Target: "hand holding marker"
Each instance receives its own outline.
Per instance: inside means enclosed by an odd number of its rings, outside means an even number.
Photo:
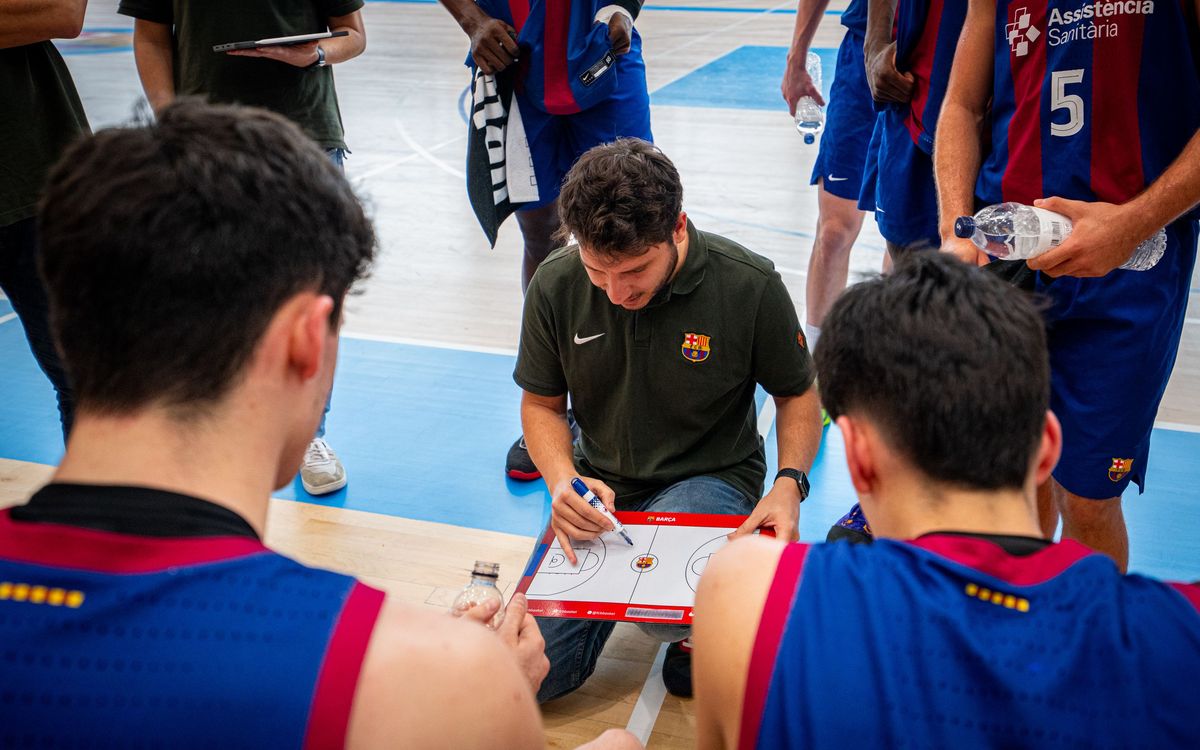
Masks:
[[[632,540],[622,525],[595,494],[580,478],[576,477],[571,480],[571,484],[576,493],[608,519],[613,525],[613,531],[619,534],[629,545],[633,546]]]

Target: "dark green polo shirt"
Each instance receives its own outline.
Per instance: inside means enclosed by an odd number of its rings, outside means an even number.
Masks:
[[[121,0],[117,12],[134,18],[172,26],[175,45],[174,76],[176,95],[202,95],[215,102],[258,106],[279,113],[297,123],[324,148],[345,148],[344,133],[335,90],[332,66],[307,70],[269,59],[238,57],[212,51],[214,44],[314,33],[327,31],[327,18],[347,15],[362,8],[364,0]]]
[[[88,129],[85,113],[65,62],[50,41],[0,50],[0,227],[34,216],[49,170],[69,144]]]
[[[811,386],[815,373],[790,296],[772,262],[725,238],[696,230],[689,222],[689,250],[677,277],[644,309],[630,312],[611,303],[604,292],[590,283],[575,246],[553,252],[539,267],[527,291],[514,381],[526,391],[547,397],[569,393],[582,436],[574,451],[577,471],[606,481],[624,501],[633,501],[675,482],[701,474],[724,479],[756,501],[761,495],[766,464],[762,437],[758,433],[754,396],[756,382],[773,396],[799,396]]]

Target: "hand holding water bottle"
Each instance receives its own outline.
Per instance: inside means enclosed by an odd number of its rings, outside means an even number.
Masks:
[[[961,238],[968,238],[979,248],[994,257],[1009,260],[1028,260],[1031,269],[1044,271],[1050,275],[1101,276],[1118,267],[1130,270],[1146,270],[1154,266],[1163,255],[1166,242],[1165,232],[1161,230],[1139,243],[1150,231],[1143,217],[1132,216],[1129,210],[1112,204],[1052,198],[1036,201],[1033,207],[1015,203],[1002,203],[982,209],[973,217],[962,217],[955,223],[955,234]]]
[[[825,105],[821,90],[820,81],[814,81],[808,71],[808,56],[815,54],[807,51],[804,57],[789,55],[781,85],[781,93],[788,105],[790,115],[795,116],[800,99],[808,96],[821,106]]]
[[[1157,264],[1165,251],[1166,237],[1163,229],[1148,223],[1145,213],[1127,205],[1069,200],[1055,197],[1035,201],[1033,206],[1064,215],[1072,222],[1073,227],[1069,237],[1059,246],[1029,262],[1029,268],[1055,276],[1100,277],[1117,268],[1147,270]]]

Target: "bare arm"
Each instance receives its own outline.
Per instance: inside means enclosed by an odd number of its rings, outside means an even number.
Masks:
[[[781,85],[781,92],[789,107],[789,111],[794,115],[798,101],[805,96],[810,96],[821,105],[825,104],[821,91],[814,84],[808,74],[806,62],[812,40],[830,0],[799,0],[791,44],[788,54],[784,75]]]
[[[517,59],[519,50],[516,40],[516,31],[509,25],[484,13],[473,0],[440,0],[470,39],[472,58],[482,71],[489,74],[498,72],[504,69]]]
[[[442,612],[387,602],[377,623],[364,660],[348,728],[347,748],[421,747],[488,748],[544,748],[543,730],[533,693],[514,656],[501,639],[477,623],[452,618]]]
[[[952,252],[964,261],[973,262],[980,256],[977,250],[969,241],[954,237],[953,226],[957,217],[974,213],[974,190],[981,162],[982,130],[991,94],[994,50],[995,0],[971,0],[968,12],[955,54],[947,91],[937,125],[937,136],[935,140],[934,163],[939,206],[939,224],[943,250]]]
[[[548,397],[542,396],[525,391],[522,396],[521,411],[523,434],[530,456],[541,473],[552,496],[550,524],[561,547],[572,564],[577,562],[570,541],[592,539],[611,529],[611,524],[600,512],[593,508],[572,489],[569,481],[576,476],[573,458],[573,437],[566,419],[567,395]],[[580,477],[611,511],[615,511],[615,492],[600,480],[589,477]]]
[[[322,41],[320,45],[326,54],[326,61],[330,64],[344,63],[362,54],[366,47],[366,33],[361,10],[343,16],[331,17],[326,20],[330,31],[346,31],[350,33],[345,37],[339,37]]]
[[[521,403],[521,419],[525,440],[531,457],[546,481],[547,486],[552,488],[574,476],[574,469],[572,443],[573,437],[567,422],[567,395],[545,397],[524,390]]]
[[[737,747],[749,665],[764,604],[784,546],[781,542],[757,537],[749,537],[738,541],[713,556],[701,579],[697,592],[695,610],[693,671],[696,701],[697,747],[703,750]]]
[[[175,95],[173,75],[173,44],[172,31],[169,25],[136,18],[134,26],[134,52],[136,65],[145,95],[155,113],[172,102]]]
[[[864,42],[864,54],[867,78],[874,100],[882,102],[906,103],[911,99],[914,80],[910,73],[900,73],[896,67],[896,45],[892,38],[892,32],[897,0],[869,0],[867,30]]]
[[[803,395],[791,397],[773,397],[777,412],[776,423],[779,463],[780,468],[796,468],[808,473],[820,444],[822,432],[819,397],[815,387],[811,387]],[[792,541],[798,538],[798,521],[801,497],[799,488],[795,480],[785,477],[774,482],[768,492],[759,502],[750,516],[730,537],[734,538],[748,534],[759,528],[772,528],[779,540]]]
[[[82,30],[86,8],[86,0],[0,0],[0,48],[16,47],[58,38],[76,38]]]

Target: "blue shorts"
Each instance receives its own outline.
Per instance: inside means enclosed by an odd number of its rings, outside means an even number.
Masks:
[[[1178,352],[1197,249],[1198,225],[1195,220],[1180,220],[1167,227],[1168,245],[1162,260],[1150,271],[1115,271],[1099,279],[1060,278],[1053,280],[1038,273],[1036,290],[1053,302],[1046,315],[1051,368],[1051,407],[1063,425],[1063,454],[1053,476],[1067,491],[1084,498],[1105,499],[1120,496],[1131,480],[1144,490],[1152,427]]]
[[[874,210],[880,233],[888,242],[903,246],[919,244],[940,245],[937,197],[931,156],[914,143],[901,111],[888,108],[877,116],[870,149],[876,153],[865,173],[859,208]]]
[[[866,78],[862,36],[848,29],[839,48],[836,69],[831,88],[826,114],[826,122],[810,183],[814,185],[822,179],[825,191],[842,198],[857,200],[861,189],[863,173],[875,117],[871,93]]]
[[[552,115],[536,107],[519,91],[515,93],[529,145],[539,191],[539,201],[520,205],[521,210],[542,207],[557,199],[563,179],[578,158],[594,146],[613,141],[620,137],[635,137],[652,142],[649,99],[639,37],[635,33],[630,52],[618,57],[614,70],[617,76],[617,87],[614,95],[601,103],[581,112],[569,115]]]

